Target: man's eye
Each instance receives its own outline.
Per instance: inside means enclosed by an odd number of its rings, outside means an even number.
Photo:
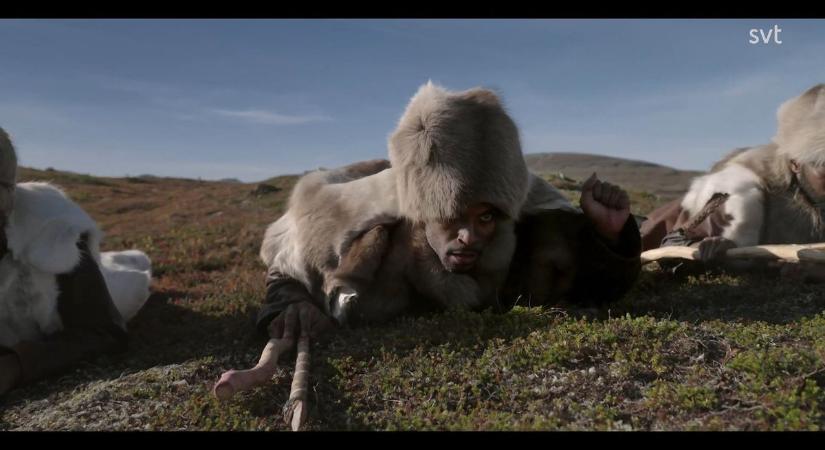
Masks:
[[[488,213],[481,216],[480,216],[479,220],[482,222],[489,222],[493,220],[493,215],[492,213]]]

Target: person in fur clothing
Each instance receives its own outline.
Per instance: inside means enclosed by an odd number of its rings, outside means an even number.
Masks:
[[[16,154],[8,135],[0,127],[0,394],[65,370],[80,361],[103,353],[124,350],[127,341],[126,322],[134,316],[148,298],[151,278],[151,263],[147,255],[137,250],[100,253],[99,247],[103,234],[92,218],[55,186],[40,182],[16,183]]]
[[[730,248],[768,244],[805,244],[825,241],[825,84],[819,84],[782,104],[777,111],[778,129],[772,141],[765,145],[736,149],[714,165],[708,174],[695,178],[686,194],[654,211],[641,227],[644,250],[670,245],[686,245],[698,247],[702,262],[718,261],[718,257]],[[795,276],[815,280],[825,280],[821,267],[795,264],[783,267]]]
[[[583,189],[582,211],[569,203],[552,185],[527,171],[519,142],[518,131],[495,93],[484,88],[454,93],[428,83],[412,98],[389,141],[389,161],[368,161],[329,171],[317,171],[304,176],[294,187],[287,212],[267,229],[260,256],[268,268],[266,300],[257,320],[257,329],[277,338],[299,332],[315,336],[354,317],[351,310],[376,304],[379,314],[359,313],[372,321],[384,321],[401,314],[453,308],[508,310],[517,303],[534,306],[570,299],[597,302],[614,300],[630,287],[639,271],[639,233],[629,212],[628,196],[618,188],[591,178]]]

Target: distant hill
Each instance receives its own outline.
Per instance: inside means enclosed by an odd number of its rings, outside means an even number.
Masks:
[[[599,155],[576,153],[536,153],[524,155],[528,165],[531,171],[542,174],[562,174],[566,177],[582,181],[595,171],[601,179],[621,186],[626,189],[652,193],[664,201],[676,198],[687,190],[691,179],[703,172],[681,170],[648,162]]]
[[[43,170],[21,167],[18,174],[18,181],[37,180],[51,181],[65,188],[81,198],[87,195],[96,200],[87,206],[96,212],[100,207],[105,223],[110,217],[108,213],[113,209],[122,212],[129,208],[119,203],[142,202],[137,215],[129,219],[146,220],[146,209],[155,210],[149,216],[170,212],[176,217],[191,209],[192,217],[197,216],[202,205],[191,196],[206,192],[217,196],[230,204],[247,201],[247,195],[270,197],[277,203],[285,202],[299,174],[278,176],[256,183],[242,183],[235,179],[213,181],[145,175],[134,177],[103,177],[57,170],[50,168]],[[651,163],[599,155],[572,153],[540,153],[524,155],[530,170],[541,175],[568,195],[572,202],[578,201],[580,184],[595,170],[601,179],[617,184],[630,191],[635,214],[645,214],[655,207],[684,193],[693,177],[702,173],[697,171],[686,171]],[[221,209],[220,202],[213,204],[209,208],[216,210]],[[119,216],[118,221],[126,219],[121,213],[111,217]],[[146,204],[151,197],[152,208]],[[274,197],[268,194],[278,192]]]

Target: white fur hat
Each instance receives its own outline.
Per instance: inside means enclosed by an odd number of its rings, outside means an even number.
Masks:
[[[511,218],[516,218],[528,192],[528,172],[521,150],[518,129],[503,107],[497,95],[490,90],[478,88],[460,92],[452,92],[428,82],[419,89],[408,105],[396,129],[389,138],[389,157],[393,168],[397,169],[397,188],[402,215],[420,221],[453,219],[471,204],[482,202],[490,203]]]
[[[819,84],[809,89],[799,96],[786,101],[779,108],[777,113],[778,125],[777,135],[772,139],[778,146],[778,153],[799,162],[819,166],[825,165],[825,84]]]

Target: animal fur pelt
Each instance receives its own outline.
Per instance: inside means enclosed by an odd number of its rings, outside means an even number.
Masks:
[[[70,272],[80,261],[81,255],[76,245],[82,235],[86,236],[89,249],[100,267],[115,306],[126,321],[132,318],[148,299],[151,279],[151,262],[146,254],[137,250],[100,253],[99,248],[103,234],[92,218],[58,188],[47,183],[32,182],[17,184],[14,194],[14,208],[5,229],[8,240],[8,252],[0,261],[0,345],[10,346],[23,339],[37,339],[61,329],[62,325],[57,309],[58,289],[56,275]]]
[[[345,253],[352,240],[376,225],[397,222],[400,216],[395,188],[395,172],[386,160],[372,160],[332,170],[319,170],[303,176],[295,186],[290,197],[288,210],[266,230],[260,252],[261,260],[269,267],[275,266],[282,273],[298,280],[308,287],[313,285],[311,278],[314,270],[330,271],[336,268],[341,255]]]
[[[402,265],[409,264],[408,254],[414,251],[424,255],[423,247],[428,247],[426,240],[402,218],[394,192],[396,169],[387,167],[386,161],[369,161],[329,171],[317,171],[304,176],[297,184],[290,199],[290,207],[281,218],[268,227],[261,249],[260,256],[269,269],[300,281],[320,305],[326,303],[328,291],[325,287],[348,251],[352,242],[377,225],[397,225],[390,234],[393,242],[411,240],[411,248],[399,249],[394,247],[382,260],[393,268],[380,268],[375,275],[386,285],[386,278],[397,278],[403,270]],[[515,238],[512,220],[500,222],[493,244],[486,250],[479,263],[479,271],[488,274],[481,287],[469,276],[444,274],[428,271],[417,280],[416,287],[424,290],[439,303],[454,301],[463,305],[479,306],[478,292],[495,292],[499,277],[505,275],[515,246]],[[581,213],[557,189],[536,175],[529,174],[529,194],[519,214],[532,214],[542,210],[559,209]],[[397,280],[398,289],[393,302],[386,302],[386,310],[380,312],[388,317],[403,307],[401,281]],[[368,291],[374,293],[382,289],[377,287]],[[449,289],[458,285],[460,289]]]
[[[398,170],[397,185],[399,205],[402,215],[414,221],[446,221],[454,218],[473,203],[484,202],[492,204],[512,219],[516,219],[527,194],[528,171],[521,150],[518,129],[503,107],[497,95],[489,90],[478,88],[460,92],[451,92],[429,83],[421,87],[409,103],[395,130],[389,138],[389,155],[392,167]]]
[[[730,194],[724,205],[726,221],[721,236],[735,242],[739,247],[763,244],[816,243],[825,239],[825,214],[803,195],[790,167],[790,160],[817,167],[825,167],[825,84],[819,84],[782,104],[777,111],[778,128],[772,142],[766,145],[736,149],[714,165],[709,174],[695,178],[680,205],[691,216],[701,210],[715,193]]]
[[[778,129],[773,141],[779,146],[779,155],[795,159],[801,163],[805,163],[820,167],[825,166],[825,84],[819,84],[812,87],[802,94],[783,103],[777,111]]]

